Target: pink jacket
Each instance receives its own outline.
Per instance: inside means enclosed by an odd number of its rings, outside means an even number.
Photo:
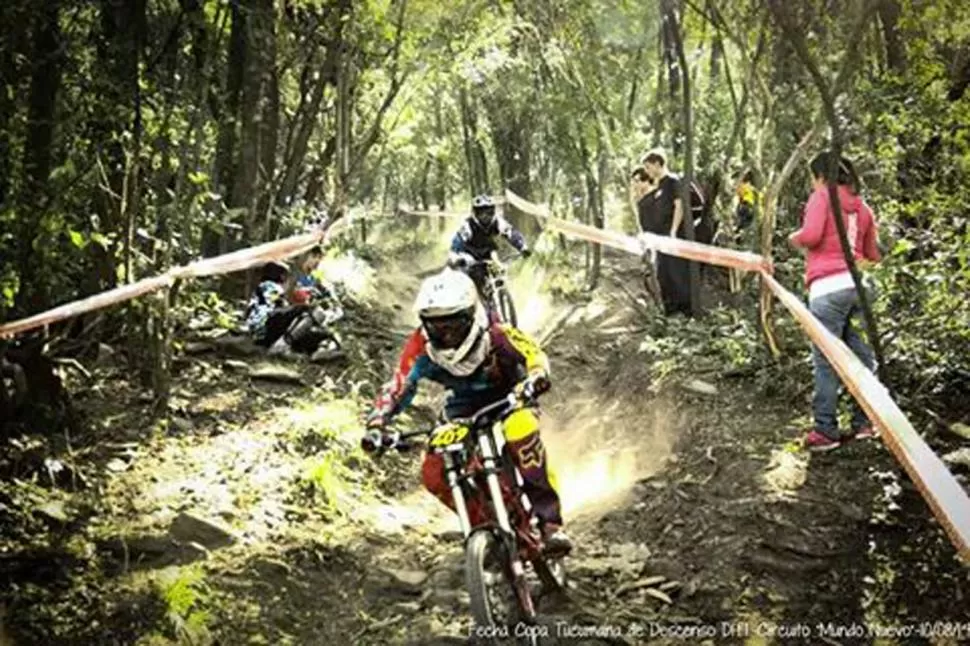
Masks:
[[[816,279],[848,271],[840,244],[838,231],[832,213],[827,186],[822,186],[814,191],[805,206],[802,227],[790,238],[793,244],[807,249],[806,274],[805,278],[807,287]],[[849,241],[852,246],[856,260],[865,259],[875,262],[881,259],[877,245],[877,228],[872,211],[859,196],[852,193],[848,187],[839,185],[838,194]]]

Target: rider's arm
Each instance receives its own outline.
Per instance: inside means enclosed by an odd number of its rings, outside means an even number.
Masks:
[[[521,357],[520,361],[524,367],[528,377],[532,378],[537,377],[548,379],[550,367],[549,359],[536,340],[531,336],[515,327],[504,325],[501,328],[505,339],[512,350]]]
[[[468,253],[467,242],[471,239],[472,233],[471,227],[467,219],[453,236],[448,257],[448,264],[451,266],[459,266],[473,257]]]
[[[496,215],[496,222],[499,234],[506,238],[513,247],[520,252],[526,251],[527,245],[524,236],[507,220],[501,215]]]
[[[410,405],[417,391],[419,381],[422,377],[422,368],[426,362],[420,360],[425,356],[425,339],[420,328],[414,331],[406,342],[399,359],[398,365],[390,382],[386,384],[374,404],[374,415],[380,416],[386,423]]]
[[[470,223],[466,220],[465,220],[452,238],[450,251],[454,253],[462,253],[467,251],[467,242],[472,238],[472,231]]]

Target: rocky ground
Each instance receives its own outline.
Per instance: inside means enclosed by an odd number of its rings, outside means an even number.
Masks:
[[[274,364],[227,336],[215,338],[209,327],[185,331],[168,422],[154,422],[142,392],[125,380],[124,368],[107,350],[85,385],[74,390],[94,429],[52,458],[36,459],[44,446],[27,436],[8,446],[1,465],[8,476],[0,489],[0,644],[465,644],[470,625],[453,520],[418,487],[417,455],[392,456],[377,463],[356,450],[360,413],[388,370],[405,331],[401,314],[416,284],[414,274],[376,265],[383,281],[348,309],[346,358],[325,364]],[[934,622],[970,622],[970,577],[913,487],[877,440],[811,459],[793,441],[807,422],[810,368],[798,352],[782,366],[764,364],[753,323],[734,309],[714,307],[705,322],[664,321],[639,295],[635,269],[621,258],[611,258],[599,291],[564,302],[516,289],[526,326],[542,338],[552,357],[554,388],[544,403],[543,432],[558,467],[569,525],[578,547],[568,562],[571,598],[544,609],[551,643],[592,644],[687,643],[771,643],[797,637],[808,643],[957,643],[938,627],[934,640],[896,635],[880,640],[848,631]],[[413,425],[431,421],[439,393],[429,388],[409,420]],[[537,284],[534,273],[519,284]]]

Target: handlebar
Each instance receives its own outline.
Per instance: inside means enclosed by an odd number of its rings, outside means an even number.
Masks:
[[[503,270],[514,260],[525,257],[519,253],[504,259],[494,256],[483,259],[479,259],[475,258],[469,254],[462,252],[458,259],[453,260],[449,259],[448,265],[455,267],[464,267],[468,268],[480,266],[493,267]]]
[[[393,449],[403,453],[415,447],[413,443],[408,441],[416,437],[428,435],[433,429],[421,429],[402,433],[397,431],[389,432],[373,429],[361,439],[361,447],[368,452],[385,452]],[[487,417],[493,417],[497,411],[501,411],[501,416],[510,413],[528,403],[525,398],[513,392],[500,399],[491,403],[476,411],[467,417],[455,418],[449,421],[475,428]]]

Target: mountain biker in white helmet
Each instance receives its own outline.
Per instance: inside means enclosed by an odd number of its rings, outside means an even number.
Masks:
[[[368,428],[383,431],[392,418],[409,406],[422,378],[438,382],[451,392],[444,409],[447,418],[464,417],[516,390],[530,400],[549,389],[548,359],[536,342],[518,329],[499,323],[490,323],[472,280],[465,274],[450,268],[424,280],[414,306],[421,323],[406,342],[393,377],[377,400],[368,419]],[[562,519],[555,474],[548,466],[546,452],[540,437],[536,410],[522,407],[503,421],[504,435],[513,460],[524,480],[523,491],[529,498],[541,525],[546,551],[566,554],[571,548],[571,542],[562,529]],[[444,475],[444,464],[440,455],[426,453],[422,470],[424,484],[429,491],[454,510],[454,503]],[[469,508],[473,520],[477,510]]]
[[[494,237],[501,234],[524,257],[528,257],[531,253],[524,237],[517,229],[502,216],[496,213],[496,205],[489,195],[479,195],[472,200],[472,213],[463,223],[452,239],[451,248],[449,255],[449,266],[465,270],[475,283],[481,293],[485,278],[485,267],[474,263],[488,260],[497,249]]]

